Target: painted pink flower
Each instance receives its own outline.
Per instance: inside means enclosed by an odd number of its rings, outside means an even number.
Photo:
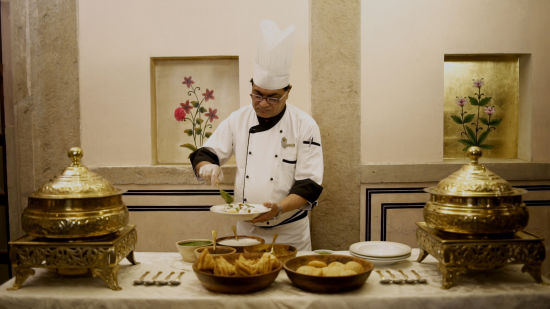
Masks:
[[[456,104],[461,107],[463,107],[467,102],[465,97],[459,98],[457,96]]]
[[[194,81],[192,80],[192,76],[188,76],[190,77],[184,77],[184,81],[181,83],[187,85],[188,88],[191,87],[192,84],[194,84]]]
[[[491,115],[495,113],[496,111],[494,106],[488,106],[484,108],[485,113],[489,115]]]
[[[186,112],[184,108],[180,107],[177,107],[174,112],[174,116],[177,121],[184,121],[186,116]]]
[[[190,112],[193,107],[190,103],[190,101],[188,100],[184,103],[180,103],[181,108],[186,112],[184,113],[190,113]]]
[[[474,87],[480,88],[481,87],[485,84],[484,83],[483,79],[478,79],[480,80],[474,80],[474,84],[473,82]]]
[[[206,113],[205,112],[205,116],[207,116],[211,123],[212,122],[214,121],[214,119],[218,119],[219,117],[215,114],[217,113],[217,109],[212,110],[211,108],[207,108],[210,110]]]
[[[202,94],[204,97],[205,101],[207,101],[211,99],[214,100],[214,98],[213,94],[214,90],[209,90],[208,88],[204,91],[206,92]]]

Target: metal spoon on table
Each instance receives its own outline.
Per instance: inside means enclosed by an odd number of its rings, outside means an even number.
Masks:
[[[415,270],[411,270],[411,271],[417,278],[416,282],[418,283],[425,284],[427,283],[427,280],[421,277],[420,274],[418,274]]]
[[[162,271],[160,271],[154,276],[153,276],[151,280],[144,281],[144,285],[149,286],[155,285],[156,284],[156,280],[160,275],[161,273],[162,275]]]
[[[391,282],[391,280],[390,279],[386,279],[380,270],[376,270],[377,274],[378,273],[381,278],[379,282],[379,283],[384,284],[390,284]]]
[[[169,280],[171,276],[176,272],[173,271],[171,272],[166,276],[164,280],[160,280],[156,282],[157,285],[162,286],[167,285],[169,284]]]
[[[396,277],[390,270],[386,270],[386,271],[391,277],[392,278],[391,282],[395,284],[403,284],[404,281],[401,279],[397,279]]]
[[[143,285],[144,283],[144,278],[151,272],[147,271],[139,278],[140,279],[134,280],[133,284],[136,285]]]
[[[274,253],[274,245],[276,240],[278,236],[278,235],[276,232],[273,236],[273,238],[270,251],[269,253],[273,255]]]
[[[417,283],[417,280],[411,279],[409,279],[408,275],[407,275],[402,271],[404,270],[398,270],[398,272],[399,272],[403,275],[405,282],[405,283],[409,284],[413,284]]]
[[[172,280],[169,282],[171,286],[175,286],[180,285],[181,281],[180,280],[181,276],[185,273],[183,272],[184,271],[180,272],[177,278],[175,279],[177,280]]]
[[[234,234],[235,240],[238,241],[238,237],[237,232],[236,225],[233,225],[232,228],[232,230]]]

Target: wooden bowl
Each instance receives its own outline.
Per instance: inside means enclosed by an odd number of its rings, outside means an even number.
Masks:
[[[279,259],[281,263],[285,263],[289,259],[296,257],[297,251],[296,247],[286,244],[274,244],[274,255]],[[253,253],[262,253],[269,252],[271,248],[271,244],[261,244],[243,248],[244,252]]]
[[[199,270],[197,268],[197,261],[193,265],[193,269],[195,274],[203,286],[210,291],[232,294],[240,294],[249,293],[267,288],[277,277],[282,267],[282,263],[275,269],[270,272],[258,275],[246,276],[226,276],[214,275],[211,271]],[[243,254],[245,258],[259,258],[263,255],[261,253],[234,253],[223,256],[227,261],[232,262],[237,259],[239,255]]]
[[[194,250],[194,253],[197,259],[199,258],[202,253],[203,250],[208,250],[208,251],[213,257],[218,256],[231,254],[236,252],[236,249],[231,247],[225,246],[221,246],[217,245],[216,247],[216,251],[214,253],[214,248],[213,246],[209,246],[199,247]]]
[[[372,263],[356,257],[343,255],[333,255],[309,255],[297,257],[289,260],[284,264],[284,268],[287,275],[294,285],[302,289],[313,292],[322,293],[330,293],[341,292],[355,289],[360,287],[364,284],[374,267]],[[350,261],[355,261],[363,266],[363,272],[354,275],[346,276],[325,277],[296,273],[297,268],[313,260],[324,261],[328,266],[331,262],[338,261],[345,264]]]
[[[216,239],[216,243],[219,245],[232,247],[236,249],[238,253],[239,252],[244,252],[244,248],[247,247],[259,244],[263,244],[266,242],[263,238],[255,236],[239,235],[237,235],[239,240],[243,239],[252,239],[258,241],[257,243],[253,244],[245,244],[241,245],[233,244],[221,244],[225,241],[235,241],[235,237],[234,235],[232,236],[227,236],[219,238]]]

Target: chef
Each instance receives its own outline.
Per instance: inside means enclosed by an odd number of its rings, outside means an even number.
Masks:
[[[323,161],[319,127],[310,115],[287,103],[292,87],[289,82],[289,74],[292,56],[292,39],[294,25],[281,31],[273,21],[265,20],[260,23],[261,32],[251,85],[251,104],[240,108],[223,121],[203,146],[191,154],[190,159],[196,173],[199,177],[215,186],[224,179],[220,168],[234,153],[237,165],[234,193],[235,201],[258,203],[270,208],[269,212],[260,215],[249,221],[239,221],[237,225],[238,234],[259,236],[270,242],[274,233],[278,234],[277,242],[293,245],[299,250],[311,250],[310,228],[307,214],[315,205],[322,191]]]

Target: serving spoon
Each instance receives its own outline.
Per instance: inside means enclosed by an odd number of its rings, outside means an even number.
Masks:
[[[391,280],[390,279],[386,279],[380,270],[376,270],[377,274],[378,273],[381,278],[379,282],[379,283],[384,284],[390,284],[391,282]]]
[[[400,269],[400,270],[397,271],[400,272],[403,276],[405,279],[404,278],[405,283],[409,284],[413,284],[417,283],[417,280],[411,279],[409,279],[408,275],[405,274],[405,272],[402,272],[404,271]]]
[[[133,284],[136,285],[143,285],[144,283],[144,278],[151,272],[147,271],[139,278],[140,279],[134,280]]]
[[[217,234],[216,230],[212,230],[213,246],[213,252],[211,253],[215,253],[216,251],[216,244]]]
[[[412,273],[416,275],[415,276],[419,279],[416,280],[417,283],[426,284],[427,282],[427,280],[423,278],[421,278],[420,274],[418,274],[415,270],[411,270]]]
[[[177,286],[181,284],[180,278],[182,278],[180,277],[184,274],[183,270],[182,272],[180,272],[177,278],[175,279],[177,280],[172,280],[169,282],[171,286]]]
[[[386,271],[391,277],[392,278],[391,282],[395,284],[403,284],[404,281],[401,279],[397,279],[396,277],[390,270],[386,270]]]
[[[273,255],[274,253],[274,245],[276,240],[278,236],[278,235],[276,232],[273,236],[273,238],[270,251],[269,253]]]
[[[160,271],[154,276],[153,276],[151,280],[144,281],[144,285],[149,286],[154,285],[156,284],[156,280],[160,275],[161,273],[162,275],[162,271]]]
[[[232,225],[232,230],[234,234],[235,240],[238,241],[238,237],[237,232],[236,225]]]
[[[155,283],[160,286],[164,286],[169,284],[169,280],[171,276],[176,272],[173,271],[171,272],[166,276],[164,280],[160,280]]]

